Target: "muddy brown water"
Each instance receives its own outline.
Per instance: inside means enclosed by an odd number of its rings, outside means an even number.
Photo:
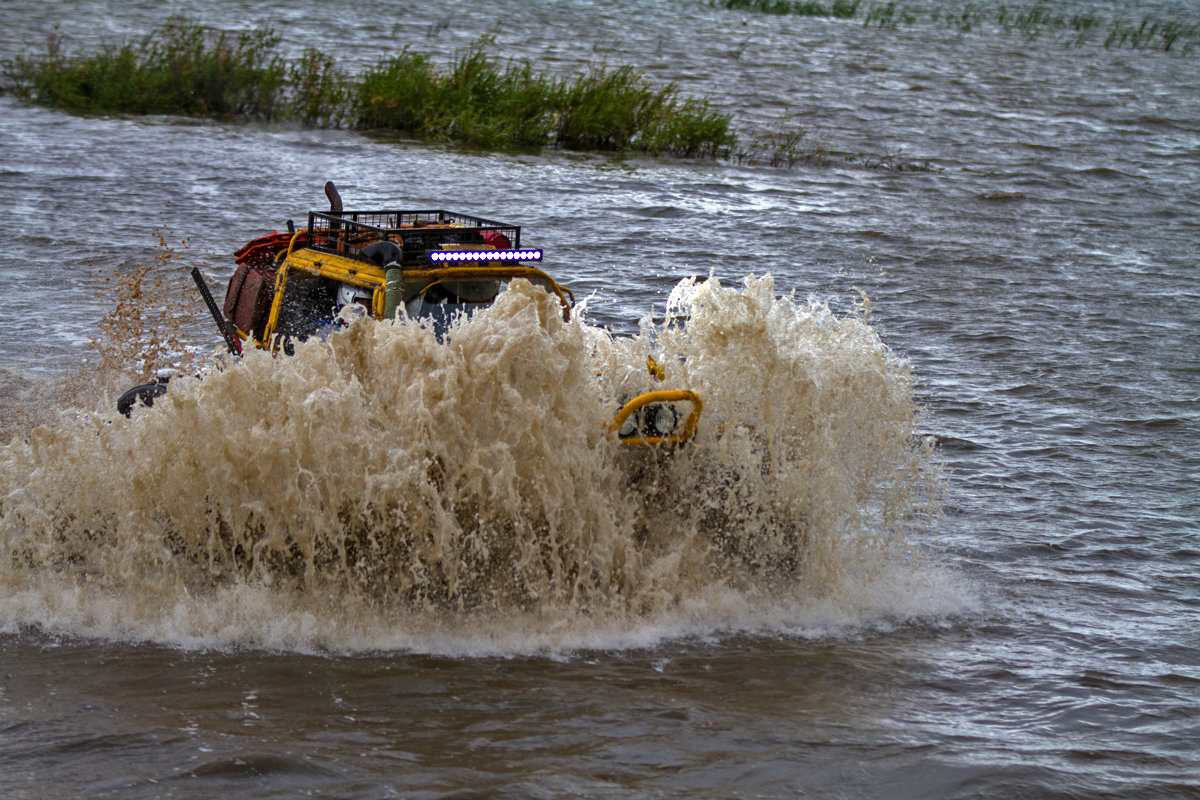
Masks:
[[[229,373],[184,390],[189,401],[120,425],[72,412],[0,452],[6,558],[0,576],[0,794],[9,797],[1195,797],[1200,764],[1200,291],[1200,68],[1195,54],[1121,50],[920,24],[885,32],[850,22],[753,15],[664,0],[652,3],[424,4],[421,9],[209,2],[187,6],[204,23],[235,30],[249,20],[276,23],[288,48],[319,47],[356,66],[406,45],[444,57],[490,31],[501,51],[556,71],[629,63],[732,111],[741,130],[793,123],[829,143],[834,163],[790,168],[554,152],[488,153],[349,132],[162,118],[77,117],[0,98],[0,189],[5,219],[0,387],[9,416],[29,411],[37,385],[77,369],[111,300],[101,290],[112,269],[154,258],[154,232],[190,241],[170,268],[182,282],[196,260],[221,281],[237,246],[323,204],[322,183],[336,179],[347,204],[457,209],[524,225],[523,244],[545,248],[547,269],[589,301],[585,320],[546,337],[527,324],[539,300],[521,294],[465,332],[453,353],[411,330],[358,336],[280,365]],[[654,338],[686,356],[671,367],[712,397],[711,419],[752,419],[763,434],[708,436],[674,465],[632,486],[599,435],[590,359],[603,358],[614,394],[636,373],[649,325],[682,277],[714,274],[689,338]],[[346,586],[348,572],[242,578],[205,534],[213,505],[320,549],[345,503],[391,497],[433,544],[423,557],[379,563],[468,565],[449,583],[413,573]],[[0,58],[37,46],[56,23],[72,43],[89,47],[149,31],[173,10],[160,4],[58,3],[53,14],[21,0],[7,5]],[[795,546],[808,560],[783,576],[752,562],[757,545],[773,559]],[[1078,8],[1187,18],[1188,6],[1150,3]],[[873,170],[843,154],[893,155],[932,171]],[[471,502],[481,531],[519,531],[520,537],[455,539]],[[411,467],[434,454],[460,472],[453,484]],[[401,366],[382,381],[346,366],[373,358]],[[473,608],[465,613],[438,599],[452,583]],[[922,500],[944,487],[941,518],[929,520]],[[938,442],[932,456],[904,436],[911,429]],[[723,524],[719,546],[696,537]],[[255,430],[284,446],[260,448]]]

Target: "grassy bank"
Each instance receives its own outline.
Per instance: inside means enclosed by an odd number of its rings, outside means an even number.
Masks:
[[[529,64],[499,64],[488,52],[490,41],[481,40],[441,70],[428,56],[406,49],[353,77],[343,72],[329,55],[310,49],[290,63],[278,55],[279,36],[269,29],[259,29],[235,37],[209,31],[193,23],[174,21],[141,40],[87,54],[70,55],[56,37],[51,39],[44,54],[14,59],[3,66],[10,92],[36,103],[83,113],[175,114],[207,117],[297,121],[314,126],[346,126],[358,129],[391,129],[429,140],[454,141],[491,148],[553,145],[572,150],[612,150],[713,157],[727,155],[737,142],[730,130],[730,115],[713,110],[707,101],[681,96],[677,84],[656,85],[634,68],[597,69],[560,80],[537,73]]]

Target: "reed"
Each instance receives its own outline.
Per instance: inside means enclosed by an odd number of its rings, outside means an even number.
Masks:
[[[353,77],[343,74],[331,56],[311,48],[289,65],[276,52],[279,36],[264,28],[235,37],[212,33],[193,23],[174,21],[136,44],[107,47],[92,55],[68,55],[58,38],[51,38],[43,56],[18,58],[3,65],[11,92],[37,103],[87,113],[153,113],[226,118],[292,119],[311,126],[350,126],[361,129],[395,129],[423,139],[458,142],[488,148],[557,146],[577,150],[625,150],[693,156],[719,156],[734,146],[729,115],[714,110],[707,101],[682,96],[676,84],[656,85],[635,68],[598,69],[560,80],[537,73],[529,63],[499,63],[489,55],[490,39],[482,38],[441,70],[426,55],[406,49]]]
[[[873,24],[880,28],[895,30],[901,23],[910,24],[916,20],[915,15],[904,7],[899,5],[893,0],[889,0],[889,2],[876,4],[869,8],[864,16],[864,26],[869,27]]]
[[[287,113],[300,120],[303,124],[314,127],[338,127],[344,122],[348,114],[348,105],[351,94],[350,80],[336,66],[332,57],[313,48],[306,48],[299,60],[288,67]]]
[[[553,138],[558,145],[571,149],[608,150],[631,150],[692,156],[722,156],[737,142],[729,128],[730,115],[717,112],[705,101],[692,98],[680,98],[677,85],[655,86],[630,66],[613,70],[598,69],[559,83],[555,88]]]
[[[1074,46],[1100,42],[1107,48],[1124,48],[1189,53],[1200,45],[1200,22],[1173,20],[1147,14],[1138,23],[1116,16],[1107,16],[1097,10],[1072,10],[1045,4],[984,6],[968,3],[958,8],[935,7],[929,14],[929,21],[956,28],[964,32],[990,29],[1008,34],[1018,34],[1031,41],[1047,36],[1056,37],[1063,43]],[[897,18],[908,24],[919,20],[919,12],[907,7],[897,8],[894,2],[872,7],[865,17],[863,24],[894,28]],[[1100,36],[1106,28],[1108,32],[1101,42]]]
[[[485,147],[554,145],[573,150],[620,150],[698,156],[717,156],[735,143],[729,128],[730,116],[714,111],[706,101],[680,97],[677,84],[656,85],[634,68],[598,69],[559,81],[536,73],[528,63],[500,65],[487,54],[488,40],[481,40],[455,59],[448,72],[439,72],[427,57],[407,50],[367,71],[358,84],[354,111],[357,127],[394,129],[429,139],[454,140]]]
[[[363,129],[393,129],[426,139],[462,142],[483,147],[542,146],[549,142],[550,103],[553,98],[554,82],[535,73],[528,64],[500,66],[485,52],[489,42],[482,40],[457,57],[448,72],[439,71],[427,56],[406,49],[365,72],[356,84],[351,113],[356,127]]]
[[[822,166],[830,162],[830,151],[825,142],[811,136],[808,131],[797,127],[789,130],[773,131],[760,134],[739,145],[738,149],[732,156],[738,164],[763,165],[774,167],[793,167],[799,164]]]
[[[1200,23],[1182,23],[1177,21],[1161,20],[1148,15],[1137,25],[1131,22],[1119,22],[1113,25],[1105,42],[1106,46],[1129,47],[1133,49],[1145,47],[1170,51],[1179,43],[1179,51],[1186,53],[1200,45]]]
[[[786,14],[817,17],[829,17],[843,19],[854,18],[862,0],[833,0],[828,4],[813,0],[713,0],[713,4],[721,8],[782,15]]]
[[[1081,45],[1100,40],[1098,34],[1107,27],[1108,33],[1102,42],[1105,47],[1123,47],[1188,53],[1200,45],[1200,22],[1184,21],[1149,15],[1137,22],[1091,10],[1070,10],[1050,4],[992,4],[969,2],[959,5],[935,3],[931,5],[899,2],[895,0],[834,0],[827,4],[817,0],[710,0],[714,7],[760,13],[846,19],[862,16],[863,26],[894,30],[900,26],[921,22],[948,27],[964,33],[993,31],[1021,35],[1029,42],[1048,35],[1060,37],[1068,45]]]
[[[342,72],[332,57],[311,47],[289,64],[276,53],[279,37],[266,28],[235,37],[210,32],[192,23],[175,21],[138,43],[105,48],[96,54],[69,56],[57,38],[50,39],[44,56],[18,59],[4,64],[10,92],[34,102],[80,112],[154,113],[231,118],[246,117],[295,121],[309,126],[396,130],[426,140],[459,142],[490,149],[554,146],[570,150],[618,151],[714,158],[783,166],[855,163],[870,168],[909,169],[913,166],[894,157],[831,157],[825,144],[790,125],[741,142],[731,129],[732,115],[717,110],[706,100],[683,95],[676,84],[657,85],[633,67],[598,68],[560,79],[537,73],[529,63],[499,62],[490,56],[491,39],[482,38],[441,69],[426,55],[407,48],[353,77]],[[859,0],[844,0],[827,8],[858,9]]]
[[[49,39],[46,53],[36,58],[18,58],[5,64],[4,72],[16,94],[45,105],[83,112],[154,113],[217,117],[249,116],[272,119],[286,79],[285,65],[274,52],[280,38],[271,29],[260,28],[232,37],[222,33],[214,35],[197,24],[174,19],[139,42],[106,47],[91,55],[73,56],[66,52],[57,36]]]

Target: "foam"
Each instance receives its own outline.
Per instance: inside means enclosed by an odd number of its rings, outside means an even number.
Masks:
[[[302,344],[291,359],[256,351],[201,378],[176,379],[165,397],[128,420],[72,411],[0,451],[0,540],[7,562],[0,585],[0,628],[160,642],[177,646],[347,652],[387,650],[472,654],[647,646],[665,639],[757,630],[806,635],[953,612],[965,595],[921,555],[920,536],[936,519],[942,485],[931,444],[917,435],[910,371],[860,315],[838,316],[822,303],[775,297],[772,279],[749,277],[739,289],[684,280],[670,297],[676,321],[659,327],[646,319],[637,337],[614,338],[577,313],[565,323],[553,298],[518,280],[487,311],[454,323],[444,343],[419,322],[357,323],[325,340]],[[690,387],[704,396],[705,412],[695,442],[675,454],[623,448],[604,433],[621,397],[657,387],[645,368],[651,353],[667,373],[663,387]]]

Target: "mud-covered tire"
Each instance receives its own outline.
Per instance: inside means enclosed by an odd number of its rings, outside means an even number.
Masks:
[[[150,383],[139,385],[128,390],[119,397],[116,404],[118,412],[126,417],[130,417],[134,406],[139,404],[148,407],[153,406],[154,399],[166,393],[168,386],[168,382],[165,378]]]

